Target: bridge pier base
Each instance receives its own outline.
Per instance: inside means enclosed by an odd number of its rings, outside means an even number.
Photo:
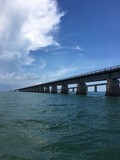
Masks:
[[[38,87],[38,91],[40,94],[41,90],[41,87]]]
[[[95,85],[94,88],[94,92],[97,92],[97,85]]]
[[[83,95],[87,94],[87,88],[85,83],[83,82],[79,82],[77,85],[77,89],[76,94],[83,94]]]
[[[68,94],[68,90],[70,90],[68,88],[68,84],[62,84],[61,90],[61,94]]]
[[[44,93],[44,87],[40,87],[40,93]]]
[[[33,92],[33,88],[31,88],[31,92]]]
[[[76,91],[74,90],[76,89],[72,88],[72,92]]]
[[[33,88],[33,92],[36,92],[35,87]]]
[[[44,92],[46,93],[50,93],[49,89],[48,85],[47,88],[46,86]]]
[[[115,79],[108,79],[107,82],[106,90],[106,94],[104,95],[109,96],[120,96],[120,91],[119,80]]]
[[[51,89],[51,93],[57,93],[57,86],[55,85],[53,85]]]
[[[36,92],[39,92],[39,88],[37,86],[36,88]]]

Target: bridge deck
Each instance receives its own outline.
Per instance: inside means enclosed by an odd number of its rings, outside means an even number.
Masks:
[[[25,89],[35,87],[42,86],[46,87],[44,86],[60,85],[64,83],[71,84],[75,84],[79,82],[86,82],[101,81],[113,78],[120,78],[120,65],[115,66],[106,68],[105,68],[98,70],[94,71],[81,74],[76,75],[62,79],[57,80],[41,84],[27,87],[23,88],[20,89]]]

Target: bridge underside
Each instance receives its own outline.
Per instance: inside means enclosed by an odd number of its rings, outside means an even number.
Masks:
[[[104,81],[107,81],[106,86],[106,96],[120,96],[120,87],[119,83],[120,75],[120,66],[116,66],[114,67],[106,68],[101,70],[89,73],[78,75],[64,79],[50,82],[34,86],[29,86],[31,87],[22,88],[14,91],[26,92],[30,92],[47,93],[57,93],[58,91],[58,86],[61,86],[61,94],[68,94],[69,92],[68,84],[77,84],[76,94],[87,94],[87,88],[93,85],[86,86],[86,82]],[[94,87],[94,91],[97,92],[97,86],[102,85],[100,84],[95,84]],[[75,87],[72,88],[74,92],[74,89]]]
[[[74,93],[75,89],[76,88],[76,94],[86,95],[88,91],[87,91],[89,87],[94,87],[94,92],[97,92],[97,87],[99,86],[106,85],[106,94],[104,95],[109,96],[120,96],[120,84],[119,80],[115,79],[109,79],[108,78],[107,83],[103,83],[90,85],[87,86],[85,82],[79,82],[78,81],[77,86],[78,87],[73,87],[69,88],[68,85],[69,84],[63,84],[61,85],[61,89],[58,89],[57,86],[58,85],[49,86],[45,87],[41,86],[43,87],[38,86],[40,87],[35,87],[29,88],[18,90],[16,91],[23,92],[30,92],[45,93],[55,93],[55,94],[59,92],[57,91],[60,90],[60,93],[63,94],[68,94],[70,89],[73,89],[72,90]]]

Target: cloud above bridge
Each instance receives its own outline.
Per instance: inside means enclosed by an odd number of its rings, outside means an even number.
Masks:
[[[39,48],[44,47],[51,45],[60,45],[55,41],[54,37],[54,33],[58,32],[59,27],[60,19],[64,14],[59,12],[57,5],[57,2],[54,0],[11,0],[12,1],[6,0],[1,0],[0,3],[0,64],[4,66],[4,71],[8,72],[13,71],[17,69],[22,65],[28,65],[35,61],[35,59],[29,55],[29,50],[35,50]],[[0,69],[0,72],[2,72],[2,69]]]
[[[36,60],[35,57],[31,56],[29,51],[32,50],[36,50],[42,47],[46,47],[50,45],[60,46],[59,45],[59,44],[55,39],[54,35],[58,32],[61,18],[64,14],[65,13],[60,12],[56,0],[1,0],[0,3],[0,66],[2,66],[0,69],[0,74],[6,74],[5,79],[7,79],[7,74],[9,79],[11,77],[8,75],[15,75],[12,73],[22,72],[22,67],[24,66],[31,65]],[[41,68],[43,67],[43,63],[42,61]]]

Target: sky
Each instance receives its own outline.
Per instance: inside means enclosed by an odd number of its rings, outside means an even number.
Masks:
[[[118,0],[45,0],[0,0],[0,70],[0,91],[7,91],[51,81],[95,70],[120,64],[120,1]]]

